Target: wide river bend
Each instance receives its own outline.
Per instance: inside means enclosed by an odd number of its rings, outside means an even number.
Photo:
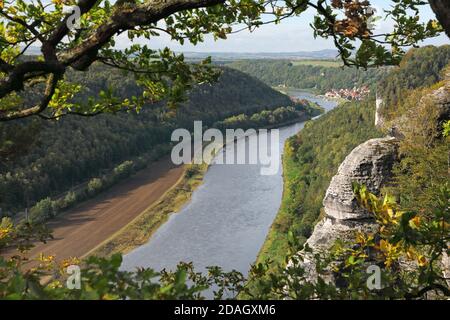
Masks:
[[[193,193],[191,201],[178,213],[172,214],[166,223],[161,226],[146,244],[133,250],[124,257],[122,268],[126,270],[132,270],[138,267],[150,267],[156,270],[167,269],[173,269],[179,261],[193,262],[197,271],[205,267],[215,265],[220,266],[226,271],[237,270],[246,275],[250,266],[254,262],[280,206],[283,187],[281,160],[280,167],[276,175],[260,175],[260,164],[230,165],[212,164],[204,177],[203,184]],[[290,90],[288,94],[294,97],[307,99],[318,103],[328,111],[336,106],[335,102],[325,100],[310,93],[298,90]],[[285,140],[303,128],[304,122],[294,124],[280,128],[280,150],[282,153]],[[229,145],[220,152],[225,152],[232,147],[239,149],[245,147],[244,139],[235,141],[235,146]]]

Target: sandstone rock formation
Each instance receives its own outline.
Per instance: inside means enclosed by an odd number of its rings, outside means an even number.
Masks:
[[[351,241],[355,239],[355,232],[359,230],[365,233],[376,231],[378,226],[369,212],[359,206],[352,190],[352,182],[365,185],[373,194],[379,194],[381,188],[390,180],[392,167],[398,157],[398,141],[407,137],[417,138],[421,135],[431,140],[436,139],[435,135],[440,134],[440,127],[443,121],[450,118],[450,68],[445,77],[444,85],[423,97],[415,107],[409,109],[402,115],[388,122],[383,117],[381,113],[382,100],[377,97],[375,125],[381,129],[388,129],[389,137],[369,140],[356,147],[345,159],[332,179],[323,201],[325,216],[315,227],[312,234],[306,243],[315,252],[328,251],[336,240]],[[308,281],[314,281],[317,277],[314,259],[310,253],[301,252],[303,259],[301,266],[306,270]],[[450,277],[450,258],[444,253],[442,261],[442,267],[445,278]],[[335,281],[331,272],[327,275],[321,275],[325,281]],[[405,263],[405,268],[412,267]],[[425,116],[427,121],[422,121]]]
[[[392,167],[397,157],[397,148],[396,139],[392,137],[387,137],[369,140],[356,147],[345,159],[338,169],[338,173],[334,176],[326,192],[323,202],[326,215],[315,227],[311,236],[307,241],[308,246],[316,253],[330,248],[337,239],[346,241],[354,239],[355,231],[372,232],[376,230],[377,225],[369,212],[359,206],[352,190],[352,182],[366,185],[372,193],[378,194],[382,186],[389,180]],[[312,282],[316,277],[314,263],[310,256],[304,255],[302,265],[307,271]]]
[[[355,229],[372,229],[374,223],[370,213],[359,206],[352,190],[352,183],[355,182],[362,185],[366,185],[369,191],[378,195],[381,187],[390,179],[390,172],[396,159],[397,150],[396,139],[391,137],[385,138],[371,139],[358,146],[348,155],[340,166],[337,174],[333,177],[324,197],[323,203],[326,216],[315,228],[313,233],[307,242],[310,247],[314,248],[331,246],[335,239],[346,239],[354,233]]]

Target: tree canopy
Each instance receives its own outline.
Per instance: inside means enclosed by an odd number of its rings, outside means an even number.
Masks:
[[[99,0],[5,0],[0,2],[0,73],[0,122],[37,115],[44,118],[57,118],[67,114],[92,115],[104,112],[116,112],[122,110],[140,110],[145,103],[166,100],[170,108],[185,97],[185,91],[197,83],[206,83],[216,80],[218,72],[209,65],[209,59],[197,64],[187,64],[182,54],[176,54],[167,48],[154,49],[138,43],[137,39],[152,39],[166,32],[172,40],[182,44],[187,41],[195,45],[203,40],[205,34],[211,34],[216,38],[226,38],[228,34],[246,29],[253,30],[266,23],[278,23],[287,18],[299,16],[311,7],[316,13],[312,27],[314,36],[332,38],[345,65],[366,67],[398,63],[403,53],[403,48],[411,46],[426,38],[436,36],[443,30],[438,19],[449,34],[448,18],[449,10],[445,0],[431,0],[430,4],[438,20],[421,21],[418,16],[420,6],[429,4],[420,0],[392,0],[392,7],[381,14],[394,20],[394,28],[387,34],[374,34],[373,27],[375,13],[369,1],[340,0],[326,1],[291,0],[287,1],[265,0],[169,0],[165,1],[149,0],[121,0],[117,1]],[[73,98],[84,89],[79,83],[67,81],[66,74],[69,69],[83,71],[89,68],[95,61],[134,73],[137,83],[143,87],[142,93],[123,100],[113,92],[106,90],[82,103],[75,102]],[[118,50],[114,45],[119,35],[126,35],[132,43],[126,50]],[[33,46],[40,48],[40,55],[32,57],[26,56],[27,49]],[[31,94],[37,99],[25,99]]]

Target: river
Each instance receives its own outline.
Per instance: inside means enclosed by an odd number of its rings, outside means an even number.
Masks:
[[[250,266],[254,261],[264,241],[271,224],[277,213],[281,202],[283,186],[281,164],[280,160],[280,168],[276,175],[260,175],[260,164],[230,165],[224,165],[212,163],[204,178],[203,184],[193,193],[191,201],[178,213],[172,214],[166,223],[161,226],[146,244],[135,249],[125,256],[122,267],[125,270],[133,270],[137,267],[150,267],[156,270],[167,269],[174,269],[179,261],[193,262],[197,271],[205,267],[215,265],[220,266],[226,271],[237,270],[247,275]],[[294,97],[307,99],[318,103],[328,111],[336,106],[335,102],[325,100],[310,93],[299,90],[291,90],[287,93]],[[280,128],[280,150],[282,153],[285,140],[303,128],[304,122],[294,124]],[[235,147],[239,149],[246,147],[245,138],[235,141]],[[226,152],[232,145],[227,147],[220,152]]]

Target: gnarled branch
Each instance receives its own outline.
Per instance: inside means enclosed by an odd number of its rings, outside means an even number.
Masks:
[[[57,47],[69,32],[67,22],[71,14],[67,14],[55,29],[46,36],[38,33],[33,25],[29,25],[20,19],[8,16],[5,18],[20,24],[29,30],[42,44],[41,48],[45,61],[26,61],[13,66],[2,60],[0,62],[0,70],[8,75],[0,81],[0,99],[12,93],[23,90],[26,82],[34,77],[49,76],[43,99],[37,106],[25,109],[0,113],[0,121],[6,121],[40,114],[46,109],[53,95],[57,82],[64,75],[66,67],[70,66],[78,70],[84,70],[98,59],[98,51],[116,35],[124,31],[133,29],[137,26],[148,26],[177,12],[216,5],[226,2],[223,0],[168,0],[164,1],[150,0],[138,5],[130,4],[126,6],[116,3],[114,14],[103,24],[93,31],[84,41],[72,48],[57,53]],[[99,0],[79,0],[77,4],[82,14],[89,12]]]
[[[432,9],[435,14],[437,19],[443,27],[447,36],[450,37],[450,1],[446,0],[429,0],[430,5]]]
[[[39,104],[35,106],[28,108],[16,111],[4,113],[4,114],[0,113],[0,121],[7,121],[22,118],[28,117],[32,115],[37,115],[44,111],[47,107],[52,98],[56,88],[58,82],[61,78],[61,74],[50,74],[46,84],[44,95]]]

